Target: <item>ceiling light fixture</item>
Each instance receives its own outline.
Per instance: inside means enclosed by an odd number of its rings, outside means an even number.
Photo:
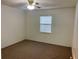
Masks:
[[[35,6],[31,5],[29,5],[26,7],[30,10],[36,9],[35,8]]]

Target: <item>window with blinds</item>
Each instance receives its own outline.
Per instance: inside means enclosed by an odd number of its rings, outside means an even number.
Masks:
[[[40,16],[40,32],[52,33],[51,32],[53,31],[51,30],[52,24],[52,16]]]

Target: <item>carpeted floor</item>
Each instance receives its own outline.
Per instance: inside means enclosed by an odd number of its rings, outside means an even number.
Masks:
[[[35,41],[25,40],[23,41],[18,43],[3,49],[2,50],[2,59],[70,59],[71,53],[71,48],[67,47],[59,46],[45,43],[37,42]]]

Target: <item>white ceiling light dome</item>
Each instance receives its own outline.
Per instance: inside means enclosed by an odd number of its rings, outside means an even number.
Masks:
[[[30,10],[36,9],[35,8],[35,6],[31,5],[29,5],[26,7]]]

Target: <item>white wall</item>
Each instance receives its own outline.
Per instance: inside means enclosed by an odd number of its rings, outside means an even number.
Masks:
[[[3,48],[13,44],[24,39],[24,15],[23,11],[15,8],[10,7],[3,5],[1,7],[1,18],[2,16],[1,23],[1,38],[2,36],[1,41],[1,47]]]
[[[78,5],[76,5],[75,15],[73,16],[75,16],[74,25],[74,32],[73,35],[74,33],[73,38],[72,42],[73,40],[72,47],[73,59],[78,59]]]
[[[25,25],[26,23],[25,29],[26,27],[25,32],[25,39],[28,39],[37,41],[49,43],[54,44],[65,46],[71,47],[72,43],[71,45],[73,34],[73,30],[74,16],[74,9],[76,8],[64,8],[60,9],[56,9],[46,10],[41,10],[29,11],[25,11],[27,12],[26,15],[26,19],[28,20],[25,20]],[[39,31],[40,27],[40,17],[39,19],[40,15],[50,15],[54,17],[53,21],[52,32],[54,32],[50,34],[40,33],[40,29]]]
[[[73,45],[71,44],[72,42],[73,32],[74,16],[74,9],[76,8],[67,8],[57,9],[43,10],[27,11],[25,11],[25,13],[21,10],[14,8],[9,7],[4,5],[2,5],[1,10],[2,10],[1,13],[1,18],[2,16],[1,23],[1,27],[2,25],[1,30],[2,30],[1,33],[2,36],[1,41],[2,48],[6,47],[15,43],[24,39],[27,39],[38,41],[43,42],[54,44],[65,46],[71,47],[69,46]],[[39,20],[40,15],[50,15],[54,17],[53,21],[52,30],[53,33],[50,34],[40,33],[40,22],[39,24],[40,18]],[[25,19],[24,17],[25,15]],[[25,36],[25,38],[23,37]],[[24,34],[25,32],[25,35]]]

